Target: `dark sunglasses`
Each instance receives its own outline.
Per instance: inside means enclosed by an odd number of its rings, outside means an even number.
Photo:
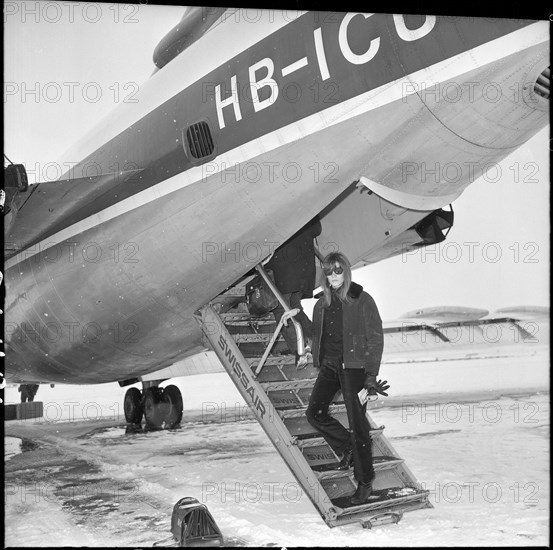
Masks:
[[[333,273],[337,274],[338,275],[342,274],[344,270],[343,267],[339,266],[333,266],[333,267],[326,269],[323,270],[325,275],[328,276],[329,276]]]

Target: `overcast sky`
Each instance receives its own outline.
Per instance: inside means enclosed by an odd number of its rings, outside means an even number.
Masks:
[[[31,180],[49,179],[58,170],[55,164],[69,147],[118,104],[130,98],[153,71],[152,53],[159,40],[177,23],[184,11],[182,7],[51,2],[10,2],[4,4],[4,115],[5,152],[12,161],[25,163]],[[439,245],[358,270],[353,276],[374,296],[384,319],[391,319],[415,308],[443,305],[472,306],[491,310],[514,305],[549,305],[549,128],[546,128],[500,164],[501,178],[495,181],[481,179],[472,184],[454,204],[455,222],[447,241]]]

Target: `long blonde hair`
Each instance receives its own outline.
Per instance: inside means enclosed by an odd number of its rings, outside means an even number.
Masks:
[[[339,299],[344,303],[351,303],[351,299],[348,294],[352,279],[351,274],[351,265],[349,261],[342,253],[336,252],[332,252],[324,258],[322,267],[323,272],[330,272],[337,262],[343,268],[344,280],[342,285],[336,292]],[[323,303],[323,307],[329,307],[331,303],[331,288],[326,273],[324,273],[323,282],[323,290],[324,294]]]

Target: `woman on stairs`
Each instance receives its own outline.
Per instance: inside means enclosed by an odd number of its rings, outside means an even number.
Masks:
[[[366,417],[366,402],[362,405],[357,394],[364,388],[372,395],[379,393],[386,396],[387,381],[377,381],[383,347],[383,336],[382,323],[378,309],[372,297],[351,279],[351,265],[343,254],[335,252],[325,257],[323,264],[324,275],[323,294],[314,307],[312,350],[314,365],[320,369],[311,394],[306,414],[309,423],[319,431],[337,455],[342,457],[338,469],[347,469],[354,465],[354,476],[359,485],[351,500],[352,505],[358,505],[367,501],[371,495],[374,473],[369,424]],[[336,393],[341,388],[351,433],[336,419],[329,414],[329,407]]]

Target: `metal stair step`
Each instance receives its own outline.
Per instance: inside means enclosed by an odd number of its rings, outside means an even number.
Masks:
[[[305,413],[306,407],[297,407],[299,408],[285,410],[281,409],[277,409],[277,413],[279,414],[290,433],[294,436],[301,437],[316,435],[318,433],[316,429],[311,426],[307,420]],[[329,406],[329,413],[346,427],[349,427],[345,405],[338,404]]]
[[[271,391],[267,394],[272,404],[277,411],[302,408],[307,405],[310,393],[310,389],[303,389],[298,391]]]
[[[249,343],[244,343],[238,344],[242,353],[243,357],[246,359],[255,359],[260,360],[264,353],[266,349],[267,345],[265,342],[253,342]],[[287,345],[284,340],[279,339],[273,344],[272,354],[278,355],[288,353]]]
[[[373,493],[373,497],[366,503],[359,505],[351,505],[351,495],[332,499],[332,501],[338,508],[338,518],[337,525],[350,522],[354,518],[371,523],[368,528],[381,523],[377,520],[386,514],[399,516],[396,519],[392,518],[385,523],[398,522],[404,511],[409,511],[432,506],[428,501],[430,491],[413,487],[394,487]]]
[[[320,436],[315,436],[313,437],[297,438],[296,443],[300,448],[305,449],[316,447],[323,445],[328,445],[324,437]],[[371,429],[370,431],[370,435],[373,440],[383,433],[384,427],[381,427],[375,430]]]
[[[308,363],[304,369],[297,369],[295,365],[295,356],[290,354],[278,355],[269,356],[257,378],[259,382],[283,381],[288,380],[311,379],[316,379],[318,373],[318,369],[314,367],[313,363]],[[246,359],[254,372],[259,364],[260,357],[255,357]]]
[[[331,500],[351,495],[356,490],[357,484],[354,478],[354,473],[353,468],[346,470],[333,470],[319,471],[315,468],[313,468],[324,490]],[[373,465],[375,472],[375,478],[373,481],[373,489],[376,491],[387,489],[391,487],[401,487],[405,486],[405,481],[399,470],[404,463],[403,459],[396,457],[389,457],[373,456]]]
[[[300,418],[305,417],[306,406],[302,408],[295,409],[293,410],[279,411],[279,416],[284,420]],[[347,414],[345,405],[340,404],[336,405],[329,405],[329,412],[332,416],[336,417],[342,414]]]
[[[295,359],[294,355],[290,354],[284,354],[282,355],[269,355],[265,362],[264,369],[269,366],[282,366],[287,365],[295,367]],[[259,362],[260,358],[258,357],[252,357],[250,358],[246,358],[247,362],[250,364],[251,368],[255,370]]]
[[[231,325],[243,326],[256,325],[272,325],[276,326],[273,313],[258,317],[252,317],[250,313],[229,311],[229,312],[218,315],[223,321],[227,328]]]
[[[279,410],[288,409],[292,409],[296,410],[301,408],[305,409],[309,402],[309,400],[316,378],[300,378],[302,379],[277,381],[261,382],[261,385],[272,403]],[[342,391],[338,391],[333,399],[332,403],[337,404],[344,404]]]
[[[405,463],[403,458],[392,456],[373,456],[373,466],[375,471],[382,471],[393,468],[400,464]],[[319,479],[330,479],[339,478],[343,476],[352,475],[352,471],[348,470],[335,470],[330,469],[317,472]]]
[[[322,436],[317,436],[304,439],[296,438],[296,443],[302,451],[303,455],[312,468],[321,467],[335,467],[339,459]],[[381,447],[375,442],[383,432],[383,428],[370,431],[371,440],[373,441],[373,452],[378,453],[382,452]]]
[[[275,407],[280,410],[285,409],[295,409],[304,408],[308,405],[310,397],[316,378],[308,378],[304,379],[271,382],[260,382],[269,398]],[[342,392],[338,391],[332,402],[334,404],[344,404]]]
[[[271,338],[272,333],[249,333],[245,334],[239,333],[230,334],[237,344],[246,343],[268,343]],[[279,335],[276,341],[284,341],[283,335]]]
[[[302,378],[304,379],[265,382],[261,382],[261,386],[264,388],[267,393],[271,391],[296,390],[307,388],[312,388],[317,378]]]
[[[305,439],[296,439],[296,443],[301,450],[303,455],[313,470],[314,467],[332,464],[338,464],[340,460],[322,436],[318,436]]]

